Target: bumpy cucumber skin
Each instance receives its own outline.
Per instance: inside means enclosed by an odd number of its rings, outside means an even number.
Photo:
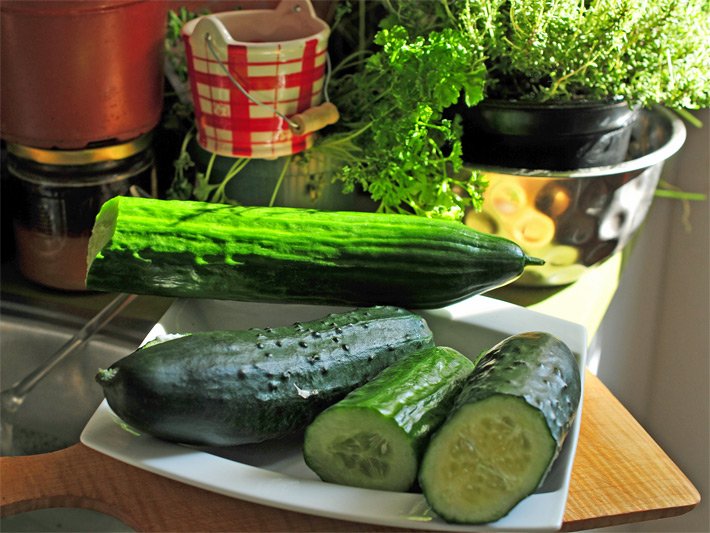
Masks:
[[[476,403],[496,395],[506,395],[521,398],[541,414],[555,444],[555,448],[547,466],[537,486],[543,482],[558,455],[575,417],[581,397],[581,379],[579,367],[574,355],[561,340],[545,332],[528,332],[508,337],[481,356],[476,363],[476,368],[466,381],[446,422],[453,419],[458,411],[464,406]],[[451,522],[462,522],[457,517],[451,516],[445,507],[432,505],[435,511],[444,519]],[[423,469],[419,472],[419,481],[425,496],[429,490],[435,491],[436,487],[430,487]],[[492,522],[503,517],[515,506],[517,502],[501,514],[488,517],[484,522]],[[484,521],[471,521],[468,523],[480,523]],[[523,494],[518,502],[528,495]]]
[[[302,430],[318,413],[379,373],[382,369],[408,354],[433,345],[432,334],[422,317],[399,308],[380,306],[327,316],[323,319],[287,327],[221,332],[195,333],[140,349],[96,375],[109,405],[118,416],[136,429],[166,440],[199,445],[224,446],[256,442],[284,436]]]
[[[393,419],[396,423],[410,438],[418,453],[422,451],[428,436],[446,417],[452,408],[463,381],[470,374],[474,367],[474,363],[464,355],[451,348],[436,346],[420,351],[397,362],[382,371],[376,378],[353,391],[330,409],[366,408],[375,411],[384,417]]]
[[[475,231],[461,223],[406,215],[353,212],[335,212],[290,208],[241,207],[198,202],[157,200],[147,198],[117,197],[105,203],[97,217],[89,247],[87,285],[89,289],[161,295],[175,297],[195,297],[249,301],[366,306],[384,304],[413,308],[441,307],[510,282],[521,274],[526,264],[536,264],[512,241]]]
[[[348,412],[368,410],[391,422],[404,436],[412,451],[411,456],[419,460],[432,433],[445,419],[452,408],[463,382],[474,369],[474,363],[456,350],[446,347],[431,347],[412,354],[384,369],[377,377],[348,394],[344,399],[326,409],[319,417],[334,416],[348,417]],[[318,441],[335,442],[341,435],[321,435],[318,419],[306,429],[304,445],[304,458],[307,465],[323,478],[318,464],[326,465],[338,459],[333,457],[313,457]],[[382,490],[408,490],[415,483],[418,463],[411,467],[411,475],[407,481],[399,481],[403,485],[397,487],[375,486]],[[393,449],[392,453],[405,456],[404,450]],[[368,432],[368,427],[357,427],[358,431]]]
[[[541,411],[545,418],[551,434],[557,444],[558,452],[572,424],[581,396],[581,378],[578,364],[574,355],[562,341],[548,333],[540,332],[528,332],[512,336],[499,343],[480,358],[476,370],[470,377],[457,401],[457,405],[475,402],[494,394],[504,394],[522,397],[531,405]]]

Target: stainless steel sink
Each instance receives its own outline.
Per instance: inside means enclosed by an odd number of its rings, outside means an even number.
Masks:
[[[4,533],[39,532],[67,532],[78,533],[82,532],[101,533],[121,533],[134,531],[122,522],[110,516],[84,509],[58,508],[54,508],[28,512],[0,519],[0,530]]]
[[[139,333],[123,335],[99,333],[76,352],[63,361],[42,381],[31,392],[13,417],[13,434],[12,449],[3,450],[3,455],[29,455],[58,450],[78,442],[81,431],[103,398],[101,388],[93,381],[98,368],[104,368],[134,350],[140,341]],[[5,390],[47,359],[52,353],[63,345],[82,325],[76,318],[26,305],[3,302],[1,306],[0,325],[0,386]]]
[[[77,351],[57,365],[29,394],[13,416],[3,416],[3,426],[12,423],[12,441],[10,447],[4,446],[3,455],[35,455],[63,449],[78,442],[83,428],[104,397],[94,377],[99,368],[104,368],[134,350],[146,334],[151,325],[150,321],[127,321],[119,316],[116,321],[102,330]],[[5,390],[46,360],[81,328],[87,318],[52,308],[39,301],[29,303],[4,300],[0,301],[0,387]],[[112,517],[84,509],[58,509],[54,508],[28,512],[1,518],[0,531],[133,531],[120,521]]]

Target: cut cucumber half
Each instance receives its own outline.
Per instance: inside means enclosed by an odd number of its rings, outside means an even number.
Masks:
[[[483,523],[493,521],[504,515],[521,500],[536,489],[555,454],[556,444],[549,431],[543,415],[519,396],[495,395],[476,403],[464,405],[440,430],[430,443],[422,464],[420,482],[430,504],[446,521],[468,523]]]
[[[341,410],[334,410],[314,422],[309,430],[310,436],[307,441],[306,453],[308,466],[318,474],[323,481],[364,488],[399,491],[405,491],[409,489],[417,475],[418,459],[416,452],[412,447],[408,437],[394,421],[383,417],[380,413],[364,408],[349,409],[346,414]],[[313,437],[317,434],[330,436],[326,438]]]
[[[441,517],[450,522],[477,523],[492,522],[504,516],[521,500],[536,490],[546,477],[565,440],[576,414],[581,396],[581,378],[579,365],[573,353],[561,340],[545,332],[528,332],[509,337],[492,348],[478,360],[476,368],[463,385],[451,414],[432,438],[423,459],[419,475],[420,485],[429,504]]]
[[[444,347],[433,347],[412,354],[392,364],[371,381],[353,391],[341,401],[322,412],[306,430],[304,445],[304,458],[309,467],[325,481],[364,488],[394,491],[407,491],[414,485],[423,451],[431,434],[445,419],[452,407],[464,380],[473,370],[474,364],[465,356],[453,349]]]

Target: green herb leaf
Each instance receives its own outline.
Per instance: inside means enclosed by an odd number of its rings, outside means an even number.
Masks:
[[[339,80],[333,91],[344,122],[359,133],[351,138],[360,156],[348,160],[338,176],[350,187],[359,184],[386,212],[412,212],[419,215],[438,217],[461,218],[468,207],[479,208],[484,181],[479,174],[472,171],[453,177],[452,172],[462,169],[459,123],[444,116],[444,111],[457,102],[464,92],[468,102],[475,103],[482,99],[484,78],[483,58],[471,43],[466,33],[454,28],[446,28],[423,35],[412,35],[402,26],[390,25],[377,33],[373,41],[380,48],[367,59],[362,69]]]

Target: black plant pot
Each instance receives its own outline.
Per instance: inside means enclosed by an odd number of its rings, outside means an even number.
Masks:
[[[632,128],[637,112],[625,103],[588,103],[546,104],[500,101],[484,101],[473,108],[461,107],[456,110],[463,118],[463,135],[462,140],[464,161],[471,164],[535,169],[566,170],[614,165],[623,162],[627,153]]]

